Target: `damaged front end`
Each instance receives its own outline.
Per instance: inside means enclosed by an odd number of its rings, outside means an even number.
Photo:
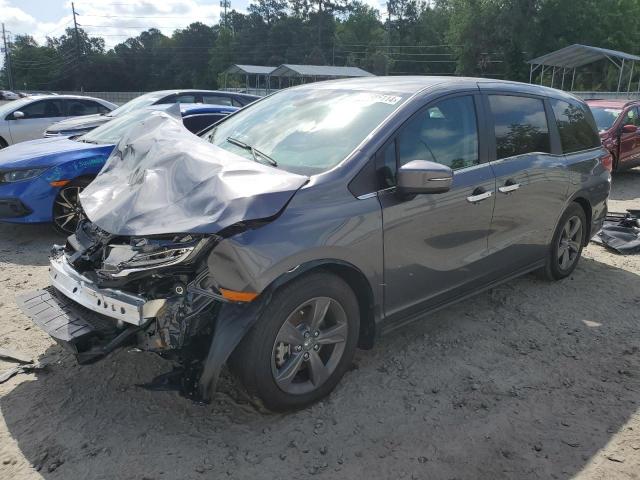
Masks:
[[[98,360],[117,348],[129,346],[156,353],[176,363],[173,371],[156,379],[148,386],[160,389],[178,388],[186,397],[207,400],[220,370],[231,351],[219,356],[222,362],[216,366],[209,365],[206,384],[201,384],[200,379],[207,356],[217,354],[210,352],[215,332],[222,335],[217,324],[222,305],[228,302],[221,294],[208,272],[206,256],[221,238],[215,235],[186,234],[143,238],[112,235],[85,220],[63,246],[54,246],[50,259],[50,288],[18,296],[18,305],[39,326],[65,348],[75,354],[80,364],[87,364]],[[233,315],[245,306],[227,305]],[[217,347],[218,352],[228,350],[224,344]],[[241,334],[233,346],[240,341]]]
[[[178,383],[183,394],[208,401],[221,367],[257,317],[268,296],[267,292],[238,292],[221,289],[208,270],[207,257],[222,239],[248,228],[255,228],[277,217],[297,191],[308,181],[307,177],[272,168],[225,151],[187,132],[181,122],[162,112],[151,112],[149,117],[130,129],[114,149],[100,174],[80,195],[86,218],[63,246],[53,247],[50,260],[50,288],[21,295],[17,300],[23,312],[58,342],[76,355],[80,363],[92,363],[120,346],[129,345],[159,354],[177,363],[177,370],[159,379],[153,386],[164,388]]]

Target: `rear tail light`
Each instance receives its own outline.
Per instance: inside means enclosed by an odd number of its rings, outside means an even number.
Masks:
[[[610,172],[612,172],[613,166],[613,157],[611,153],[607,153],[599,158],[600,161],[604,168]]]

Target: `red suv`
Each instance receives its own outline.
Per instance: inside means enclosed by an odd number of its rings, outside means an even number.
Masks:
[[[592,112],[596,122],[603,145],[612,153],[614,159],[613,170],[618,171],[640,166],[640,101],[612,100],[585,100]]]

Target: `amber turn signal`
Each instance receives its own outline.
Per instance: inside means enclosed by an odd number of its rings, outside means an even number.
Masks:
[[[258,295],[258,293],[250,292],[241,292],[224,289],[220,287],[220,291],[223,297],[228,300],[238,302],[250,302],[254,300]]]
[[[50,182],[50,185],[54,187],[62,187],[70,183],[70,180],[60,180],[56,181]]]

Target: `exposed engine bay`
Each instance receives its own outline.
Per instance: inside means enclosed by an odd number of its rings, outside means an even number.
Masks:
[[[150,388],[178,388],[185,396],[208,400],[222,366],[256,319],[270,293],[261,289],[250,289],[229,277],[243,270],[237,266],[238,258],[222,250],[223,240],[249,229],[258,228],[278,217],[296,192],[307,182],[308,178],[237,156],[187,132],[181,122],[164,112],[152,112],[148,117],[126,133],[111,154],[100,174],[79,194],[85,217],[63,246],[54,246],[50,258],[50,288],[20,295],[16,301],[25,314],[63,346],[74,353],[80,363],[94,362],[119,347],[130,346],[156,353],[176,363],[174,371],[151,382]],[[227,289],[217,284],[209,268],[211,255],[224,262],[226,272],[220,272]],[[217,246],[223,252],[218,255],[211,254]]]
[[[216,355],[210,351],[214,335],[220,334],[219,319],[223,306],[235,317],[250,309],[246,306],[230,304],[220,293],[208,272],[205,257],[221,238],[214,235],[166,235],[154,237],[134,237],[111,235],[88,221],[83,221],[75,234],[70,236],[64,246],[54,246],[51,255],[51,287],[37,295],[27,294],[19,302],[26,313],[59,343],[74,353],[80,363],[90,363],[98,360],[115,349],[126,345],[155,353],[175,363],[173,371],[156,379],[146,386],[152,389],[176,389],[189,398],[206,400],[223,364],[255,317],[250,315],[247,324],[231,343],[218,341],[219,347],[227,353],[216,354],[221,364],[207,368],[210,373],[207,386],[199,383],[207,355]],[[226,326],[232,330],[243,322],[232,322]],[[53,324],[48,321],[49,317],[56,318]]]

